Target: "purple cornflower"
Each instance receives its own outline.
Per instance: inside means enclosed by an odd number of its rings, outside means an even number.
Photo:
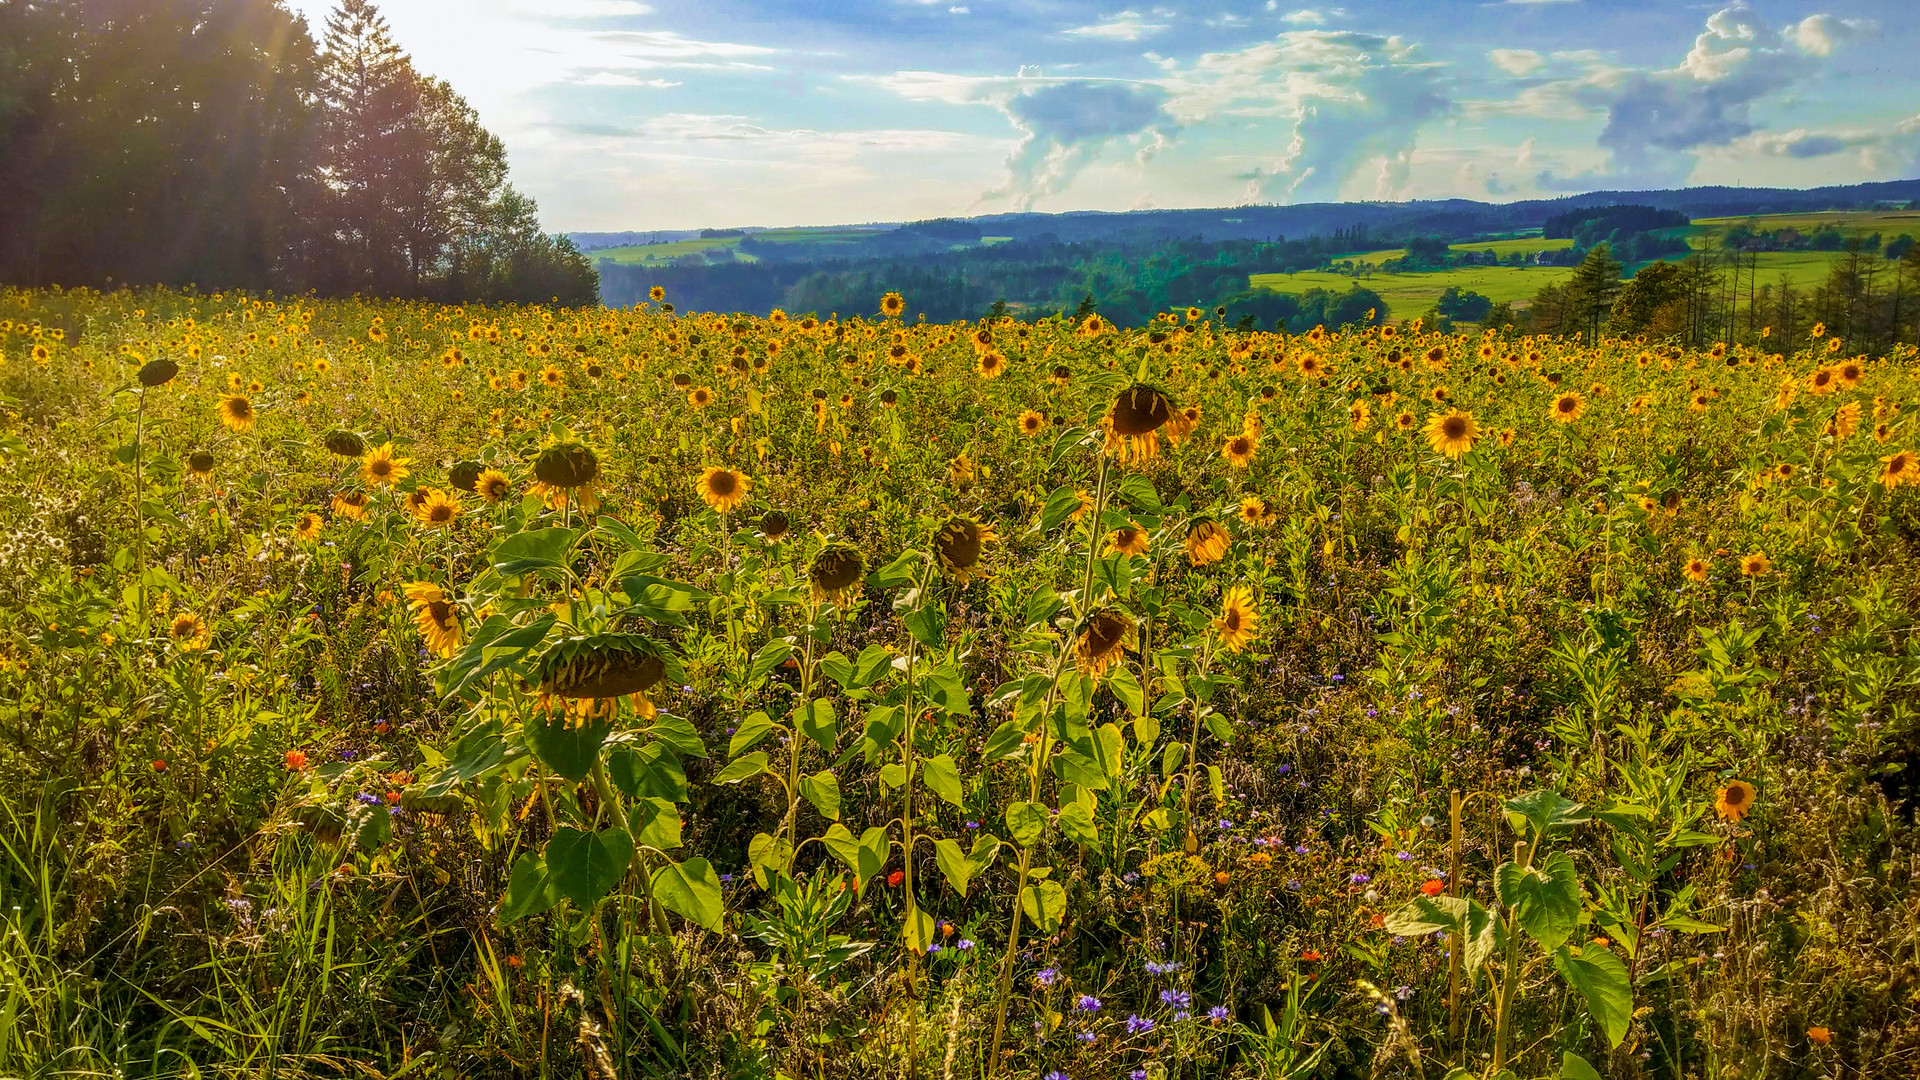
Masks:
[[[1229,1010],[1223,1006],[1215,1006],[1209,1009],[1208,1016],[1211,1022],[1222,1023],[1228,1020],[1230,1016]]]
[[[1083,994],[1076,999],[1075,1006],[1079,1011],[1095,1012],[1101,1008],[1102,1004],[1099,999],[1091,995]]]
[[[1191,994],[1186,991],[1168,989],[1161,991],[1159,995],[1160,1001],[1164,1004],[1171,1005],[1183,1009],[1191,1006]]]
[[[1051,987],[1060,975],[1057,969],[1050,967],[1040,970],[1034,977],[1037,984],[1042,987]]]
[[[1154,1029],[1155,1023],[1151,1020],[1134,1014],[1129,1016],[1126,1022],[1126,1027],[1129,1034],[1140,1034],[1150,1032]]]

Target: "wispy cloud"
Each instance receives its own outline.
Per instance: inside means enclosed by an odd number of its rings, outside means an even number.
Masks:
[[[1097,23],[1060,31],[1064,36],[1129,42],[1137,41],[1167,29],[1168,24],[1147,21],[1147,17],[1136,11],[1128,10],[1101,18]]]

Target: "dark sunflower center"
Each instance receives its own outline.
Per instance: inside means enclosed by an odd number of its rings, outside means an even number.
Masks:
[[[1444,435],[1451,440],[1458,440],[1465,437],[1467,430],[1467,422],[1464,417],[1456,416],[1450,416],[1444,420],[1441,429]]]
[[[437,524],[450,522],[453,518],[453,506],[445,504],[436,504],[429,509],[428,516],[430,521]]]
[[[1095,656],[1102,656],[1118,647],[1123,643],[1128,626],[1127,622],[1118,616],[1107,613],[1102,613],[1094,618],[1086,632],[1086,640],[1089,652]]]
[[[711,477],[709,483],[710,491],[717,497],[724,498],[731,497],[737,490],[737,481],[732,473],[724,470],[714,473]]]
[[[1559,411],[1565,413],[1573,411],[1576,406],[1576,402],[1570,398],[1561,398],[1557,404]]]

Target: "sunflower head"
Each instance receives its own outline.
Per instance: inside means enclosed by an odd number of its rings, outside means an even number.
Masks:
[[[837,604],[843,603],[862,579],[865,570],[864,561],[860,553],[850,546],[834,545],[823,549],[813,560],[809,568],[809,582],[816,598],[830,599]]]
[[[498,504],[512,494],[513,486],[511,480],[499,470],[489,468],[483,470],[476,479],[474,489],[488,504]]]
[[[904,300],[898,292],[887,292],[881,299],[880,308],[882,313],[889,317],[899,317],[904,311]]]
[[[199,450],[190,454],[187,459],[188,468],[195,477],[202,479],[209,478],[217,462],[211,451]]]
[[[955,517],[940,527],[934,538],[934,551],[943,570],[957,581],[964,582],[979,570],[981,557],[985,543],[996,540],[997,536],[991,529],[964,517]]]
[[[330,453],[347,458],[359,458],[366,453],[365,441],[358,433],[337,429],[326,433],[322,444]]]
[[[173,361],[165,359],[156,359],[146,363],[138,370],[137,378],[142,386],[152,388],[163,386],[177,376],[179,369],[178,364]]]
[[[570,699],[608,699],[643,693],[660,682],[668,672],[668,657],[657,643],[642,634],[605,633],[568,639],[549,648],[536,665],[538,684],[541,694]]]
[[[536,480],[550,488],[564,490],[581,488],[593,483],[600,476],[600,462],[594,451],[581,442],[567,440],[553,443],[544,449],[535,460],[534,473]]]
[[[1124,614],[1110,607],[1095,612],[1083,625],[1075,641],[1074,652],[1079,667],[1086,674],[1097,677],[1121,660],[1125,651],[1135,636],[1135,623]]]
[[[705,469],[695,482],[696,489],[704,502],[718,512],[727,513],[738,507],[745,499],[751,487],[751,479],[745,474],[718,465]]]
[[[778,510],[769,510],[760,518],[759,527],[762,536],[769,541],[779,541],[787,535],[791,527],[790,521],[786,514]]]
[[[1753,808],[1757,792],[1752,785],[1744,781],[1735,779],[1729,782],[1716,793],[1715,809],[1723,820],[1738,822]]]
[[[469,493],[477,493],[478,480],[485,468],[481,462],[469,459],[455,463],[449,471],[449,483],[455,489]]]
[[[168,634],[171,641],[183,652],[194,652],[203,650],[208,646],[210,638],[207,628],[202,620],[195,614],[188,612],[180,612],[173,617],[169,625]]]
[[[1174,419],[1175,411],[1171,399],[1159,389],[1143,384],[1136,384],[1121,391],[1108,412],[1109,423],[1115,435],[1136,438],[1150,435]]]
[[[256,417],[256,411],[250,400],[244,394],[223,394],[216,408],[221,422],[233,432],[248,432],[253,427]]]
[[[1183,544],[1190,561],[1194,566],[1204,566],[1218,561],[1225,556],[1230,546],[1231,538],[1227,530],[1217,522],[1210,519],[1201,519],[1192,525]]]

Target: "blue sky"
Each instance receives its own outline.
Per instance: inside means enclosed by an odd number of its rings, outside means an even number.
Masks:
[[[1125,4],[1054,0],[704,0],[391,0],[380,7],[421,69],[451,81],[509,146],[515,184],[539,200],[548,227],[565,230],[853,223],[1023,210],[1119,209],[1456,196],[1501,201],[1596,189],[1718,184],[1801,186],[1920,176],[1920,19],[1911,0],[1831,0],[1694,4],[1557,0],[1300,5],[1294,0],[1139,0]],[[319,34],[331,0],[295,0]]]

